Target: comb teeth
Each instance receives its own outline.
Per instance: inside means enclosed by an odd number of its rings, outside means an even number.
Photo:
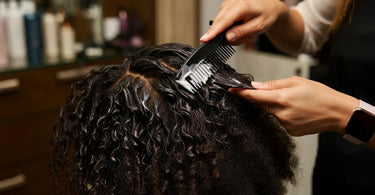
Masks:
[[[215,72],[219,69],[218,68],[207,61],[205,60],[203,60],[199,65],[195,66],[195,67],[191,72],[191,73],[186,79],[190,85],[190,91],[194,93],[205,84],[206,84],[207,81],[213,74]]]
[[[230,58],[235,52],[235,51],[229,44],[225,43],[221,43],[213,53],[214,54],[217,56],[220,61],[225,62],[230,59]]]
[[[176,81],[182,86],[194,94],[196,92],[203,86],[214,73],[218,71],[223,64],[230,59],[230,58],[235,52],[234,48],[229,45],[225,40],[225,31],[212,40],[200,46],[185,62],[182,66],[178,73],[176,77]]]
[[[210,54],[207,58],[207,60],[213,64],[217,64],[218,65],[222,63],[224,63],[230,59],[231,57],[235,52],[234,48],[227,43],[221,43],[215,50],[215,51]]]

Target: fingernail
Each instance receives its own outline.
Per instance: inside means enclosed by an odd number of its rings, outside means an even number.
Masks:
[[[228,41],[234,41],[235,39],[235,34],[233,32],[229,32],[231,33],[228,33],[226,37]]]
[[[258,82],[254,81],[250,83],[252,84],[251,85],[255,88],[260,88],[264,85],[263,84],[262,82]]]
[[[200,39],[201,41],[206,39],[208,36],[208,34],[206,32]]]

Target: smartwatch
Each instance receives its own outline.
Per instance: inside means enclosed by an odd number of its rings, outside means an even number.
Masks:
[[[356,144],[366,143],[370,142],[371,138],[372,138],[374,133],[375,133],[375,107],[361,100],[360,101],[360,106],[355,109],[354,109],[350,119],[349,120],[345,129],[345,133],[343,137],[349,141],[352,142]]]

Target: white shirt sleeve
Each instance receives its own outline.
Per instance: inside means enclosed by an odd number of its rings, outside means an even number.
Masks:
[[[298,53],[314,53],[318,51],[328,39],[328,30],[332,22],[335,12],[336,8],[337,0],[305,0],[295,6],[295,7],[290,8],[298,11],[301,15],[303,19],[304,23],[304,33],[303,40]]]

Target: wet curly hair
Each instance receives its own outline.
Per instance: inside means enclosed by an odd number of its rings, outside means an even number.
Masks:
[[[54,129],[54,147],[51,164],[55,177],[55,183],[58,191],[63,192],[69,189],[70,194],[260,194],[269,195],[285,193],[285,183],[294,180],[295,170],[297,161],[294,152],[295,145],[274,117],[269,115],[254,104],[235,96],[227,91],[231,87],[251,88],[251,76],[239,74],[227,64],[222,64],[218,72],[194,95],[177,84],[174,77],[186,58],[196,49],[189,46],[180,44],[166,44],[146,48],[127,58],[122,65],[108,65],[90,73],[81,81],[73,85],[71,94],[61,111],[59,120]]]

